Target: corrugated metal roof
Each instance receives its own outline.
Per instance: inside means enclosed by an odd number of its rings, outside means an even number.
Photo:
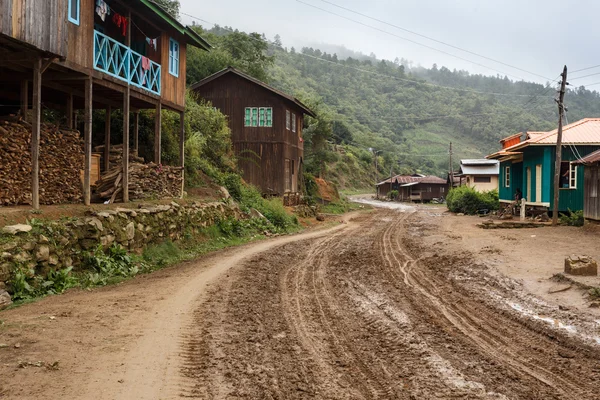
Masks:
[[[442,184],[446,184],[446,180],[443,179],[436,176],[427,176],[415,174],[416,175],[397,175],[392,178],[393,183],[397,183],[401,185],[411,183],[419,183]],[[388,179],[377,184],[378,186],[385,184],[390,184],[390,177]]]
[[[600,118],[586,118],[563,127],[563,136],[562,141],[566,144],[600,144]],[[551,145],[556,144],[558,129],[541,134],[533,133],[534,132],[529,133],[530,139],[505,150],[512,150],[517,149],[531,145]]]
[[[581,159],[573,163],[577,164],[591,164],[595,163],[600,162],[600,149],[596,151],[591,153]]]
[[[480,165],[493,165],[497,164],[497,161],[493,160],[485,159],[463,159],[460,161],[461,165],[469,165],[473,166]]]
[[[483,165],[477,166],[465,165],[461,165],[460,172],[465,175],[499,175],[499,162],[496,160],[491,160],[496,162],[492,165]]]

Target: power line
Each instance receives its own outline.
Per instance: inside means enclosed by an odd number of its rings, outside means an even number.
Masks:
[[[300,52],[295,53],[308,58],[316,59],[323,62],[335,65],[339,67],[343,67],[387,78],[391,78],[409,83],[428,86],[455,91],[475,93],[489,95],[513,97],[529,97],[533,95],[529,95],[491,92],[440,85],[425,81],[418,81],[381,73],[360,68],[342,63],[332,61],[308,54]],[[228,28],[215,23],[181,11],[180,14],[205,23],[220,27],[222,29],[235,33],[233,29]],[[271,45],[282,50],[285,50],[285,48],[270,41],[266,40]],[[262,42],[262,39],[255,38],[249,35],[247,35],[249,39],[260,41]],[[161,5],[152,0],[148,0],[154,4]],[[534,96],[535,97],[548,97],[546,96]]]
[[[570,73],[575,73],[587,70],[596,68],[600,67],[600,63],[599,65],[596,65],[580,69],[573,71]]]
[[[572,78],[569,80],[571,81],[584,78],[597,75],[600,75],[600,72],[596,73],[594,73],[578,77]]]
[[[419,33],[399,26],[370,16],[360,12],[347,8],[326,0],[320,0],[323,2],[344,10],[378,22],[395,28],[424,38],[441,44],[488,60],[526,73],[549,80],[548,78],[533,72],[512,65],[478,53],[453,45]]]
[[[300,0],[295,0],[298,2],[319,10],[339,17],[355,23],[378,31],[395,37],[427,48],[447,55],[473,64],[508,76],[521,80],[525,80],[521,77],[504,72],[485,65],[436,48],[393,33],[359,21],[339,14]]]

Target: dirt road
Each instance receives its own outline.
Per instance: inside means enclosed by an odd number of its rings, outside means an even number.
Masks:
[[[75,292],[0,314],[5,323],[0,333],[0,342],[9,346],[0,350],[0,391],[7,398],[157,399],[178,398],[221,399],[230,398],[259,399],[425,399],[446,398],[599,399],[600,378],[600,350],[590,321],[572,315],[568,325],[550,324],[543,318],[514,308],[526,304],[515,283],[466,257],[450,256],[424,247],[421,238],[432,234],[433,227],[418,213],[383,210],[361,215],[333,230],[250,245],[197,263],[162,272],[116,287],[92,293]],[[34,367],[15,368],[15,354],[24,359],[42,358],[47,362],[62,356],[59,371]]]

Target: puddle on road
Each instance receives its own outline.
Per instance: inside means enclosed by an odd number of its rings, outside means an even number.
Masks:
[[[526,309],[519,304],[515,303],[509,303],[510,307],[516,311],[522,314],[535,320],[543,321],[549,324],[558,329],[564,330],[572,334],[576,334],[583,338],[591,341],[596,343],[600,345],[600,337],[593,337],[579,332],[576,327],[572,325],[566,324],[559,320],[554,318],[536,314],[536,313],[530,310]],[[596,322],[600,324],[600,321],[594,321]]]
[[[362,197],[354,196],[350,196],[349,200],[357,203],[370,205],[379,208],[385,208],[399,211],[400,212],[412,212],[416,211],[415,207],[403,203],[379,201],[372,199]]]

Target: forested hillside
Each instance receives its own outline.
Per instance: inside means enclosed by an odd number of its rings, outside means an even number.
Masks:
[[[370,186],[376,178],[374,152],[378,155],[378,178],[388,177],[391,172],[436,174],[444,177],[448,169],[448,146],[452,142],[456,169],[459,158],[482,157],[499,148],[498,140],[516,132],[548,130],[555,128],[557,121],[557,108],[554,100],[556,82],[536,83],[511,80],[507,77],[475,75],[434,65],[430,68],[414,67],[407,59],[381,60],[372,55],[365,56],[342,47],[326,45],[329,53],[313,48],[286,48],[278,35],[272,43],[259,33],[249,34],[218,26],[207,31],[198,26],[199,31],[215,48],[209,53],[192,50],[188,64],[189,84],[229,65],[233,65],[262,80],[301,99],[319,113],[319,120],[307,118],[305,134],[308,172],[325,175],[345,187]],[[566,97],[569,121],[600,115],[600,94],[582,88],[570,88]],[[339,58],[336,49],[348,58]]]
[[[375,60],[371,57],[339,59],[336,54],[328,54],[312,48],[305,48],[298,52],[293,49],[276,51],[275,64],[270,70],[273,85],[307,97],[318,96],[335,121],[343,122],[353,135],[352,143],[358,147],[382,149],[386,161],[399,160],[401,169],[418,169],[426,173],[444,174],[448,167],[448,144],[452,141],[456,158],[481,157],[498,148],[498,140],[513,133],[529,130],[548,130],[556,127],[557,113],[554,99],[556,83],[552,82],[545,85],[527,82],[514,82],[505,77],[472,75],[465,71],[452,71],[444,67],[408,69],[400,61]],[[600,116],[600,95],[583,88],[568,91],[566,99],[569,108],[568,118],[571,122],[584,117]],[[342,138],[334,137],[334,141],[343,142]]]

